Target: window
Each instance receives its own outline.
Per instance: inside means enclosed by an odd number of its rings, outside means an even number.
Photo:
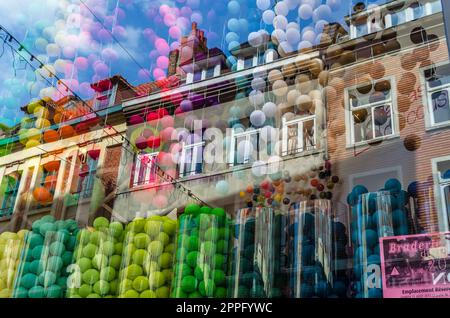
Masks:
[[[97,110],[102,110],[113,105],[115,101],[116,90],[116,86],[115,85],[112,89],[105,91],[97,93],[96,99],[95,100],[94,109]]]
[[[233,132],[232,136],[232,140],[230,156],[230,161],[231,165],[249,164],[259,160],[260,154],[260,139],[259,141],[260,133],[260,129],[236,133]]]
[[[20,171],[15,173],[12,173],[8,175],[5,175],[2,181],[1,186],[2,190],[4,190],[3,195],[3,199],[1,208],[0,213],[0,217],[10,216],[14,213],[14,208],[20,182],[21,175]]]
[[[310,150],[315,148],[316,143],[315,136],[315,117],[314,115],[287,121],[283,117],[282,121],[282,125],[283,129],[282,134],[282,155],[290,155]]]
[[[94,185],[95,177],[97,169],[98,161],[98,157],[93,158],[88,155],[86,162],[82,163],[81,168],[79,173],[79,177],[77,189],[77,193],[79,193],[81,198],[87,198],[91,197]]]
[[[197,70],[199,71],[195,71],[193,77],[193,81],[196,82],[202,80],[202,72],[203,74],[202,70]]]
[[[51,161],[44,164],[39,172],[37,180],[39,181],[35,189],[39,187],[41,194],[42,192],[41,200],[35,197],[36,201],[33,208],[39,209],[47,207],[52,204],[56,188],[58,176],[60,165],[60,161]]]
[[[366,84],[347,90],[346,102],[348,106],[349,112],[350,138],[351,144],[356,144],[381,138],[394,135],[395,133],[393,117],[393,110],[391,86],[390,80],[384,79],[374,83]]]
[[[209,68],[206,71],[206,79],[211,78],[215,76],[215,68],[213,67]]]
[[[197,142],[199,143],[188,144],[184,144],[182,150],[180,165],[180,176],[185,177],[194,175],[202,173],[203,161],[203,150],[205,143],[203,142]]]
[[[450,123],[450,101],[449,97],[450,93],[450,64],[447,64],[425,70],[424,75],[426,79],[426,86],[427,96],[428,112],[430,115],[429,121],[431,126],[442,124]]]
[[[450,160],[443,161],[437,161],[435,166],[437,169],[437,178],[434,180],[437,180],[441,198],[441,202],[442,212],[444,216],[448,223],[450,219]],[[450,226],[450,224],[445,224],[446,227]]]
[[[134,187],[138,186],[151,184],[155,182],[157,177],[157,157],[159,153],[157,151],[156,153],[144,154],[139,154],[136,156],[134,168],[133,179],[132,186]]]

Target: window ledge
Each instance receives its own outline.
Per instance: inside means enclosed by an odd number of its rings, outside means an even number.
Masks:
[[[381,142],[399,138],[400,136],[401,135],[397,133],[392,135],[380,137],[373,139],[369,141],[364,141],[352,144],[347,144],[346,146],[346,150],[350,150],[354,148],[358,148],[366,146],[370,146],[373,143]]]
[[[438,130],[444,129],[446,128],[450,128],[450,121],[448,121],[441,123],[432,125],[430,126],[426,126],[425,129],[426,132],[432,132]]]

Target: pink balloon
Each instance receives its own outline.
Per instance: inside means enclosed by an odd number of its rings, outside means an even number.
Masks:
[[[89,98],[93,96],[94,94],[94,92],[90,85],[90,83],[86,82],[84,82],[79,85],[79,91],[81,95],[84,95],[81,97]]]
[[[191,24],[189,19],[188,19],[185,17],[179,17],[177,20],[177,24],[176,24],[180,29],[185,31],[189,29]]]
[[[185,17],[190,18],[190,17],[192,13],[192,9],[190,8],[191,7],[185,6],[181,8],[181,15],[183,15]]]
[[[125,19],[126,18],[126,14],[124,10],[120,8],[117,8],[116,14],[117,18],[117,20],[119,20],[120,21]]]
[[[106,28],[111,29],[115,21],[115,16],[106,16],[103,21],[103,24]]]
[[[174,15],[175,14],[169,13],[164,16],[164,24],[169,27],[175,25],[176,23],[176,18],[178,18]]]
[[[78,70],[80,70],[85,71],[89,66],[89,62],[87,58],[83,57],[77,57],[74,62],[74,64]]]
[[[105,62],[115,62],[118,58],[118,53],[112,48],[105,48],[102,52],[102,57]]]
[[[168,5],[164,4],[160,6],[159,10],[159,14],[162,16],[163,16],[169,12],[170,11],[170,7]]]
[[[119,25],[117,26],[115,26],[112,31],[113,35],[117,37],[120,40],[125,40],[127,37],[127,32],[125,28]]]
[[[138,73],[138,77],[142,80],[146,81],[150,79],[151,74],[149,70],[145,69],[140,69]]]
[[[175,41],[171,43],[170,48],[171,50],[175,50],[179,48],[180,47],[180,43],[177,41]]]
[[[153,71],[153,77],[157,80],[164,78],[166,74],[165,73],[162,69],[156,68]]]
[[[109,73],[109,67],[105,64],[103,62],[99,62],[95,64],[94,69],[95,73],[100,76],[106,77]]]
[[[165,56],[160,56],[159,58],[158,56],[156,63],[157,63],[157,67],[163,69],[167,69],[169,64],[169,59]]]
[[[71,59],[75,57],[76,53],[76,49],[70,46],[67,46],[63,48],[63,53],[64,57]]]
[[[162,127],[166,128],[173,127],[174,123],[174,118],[171,116],[163,116],[165,117],[161,118],[160,122],[161,122]]]
[[[170,50],[170,48],[167,42],[163,39],[160,38],[155,41],[155,46],[158,51],[160,55],[166,56],[169,54]]]
[[[112,38],[109,32],[105,29],[101,29],[97,34],[100,41],[104,43],[108,43],[112,42]]]
[[[169,33],[170,37],[171,37],[176,40],[180,39],[181,35],[181,31],[179,27],[177,26],[171,26],[169,30]]]
[[[149,42],[154,43],[156,39],[156,35],[154,31],[152,29],[148,28],[147,28],[143,30],[143,34],[144,36]]]
[[[156,50],[152,50],[149,54],[149,58],[152,60],[156,59],[159,55],[159,52]]]
[[[160,136],[162,141],[165,142],[171,141],[172,137],[172,136],[176,136],[175,133],[175,129],[172,127],[166,127],[161,131]]]

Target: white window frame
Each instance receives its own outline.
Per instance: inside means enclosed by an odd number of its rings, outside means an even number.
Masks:
[[[284,118],[282,118],[282,156],[293,155],[301,153],[310,149],[305,149],[303,131],[303,126],[304,122],[314,120],[313,126],[314,132],[314,142],[313,140],[314,145],[312,149],[315,149],[317,145],[317,126],[316,115],[311,115],[304,117],[298,118],[288,121]],[[293,125],[297,125],[298,132],[297,137],[297,142],[299,146],[297,147],[297,151],[290,153],[288,147],[288,127]]]
[[[108,108],[109,107],[113,106],[116,98],[117,88],[117,84],[115,84],[111,89],[97,93],[95,98],[94,109],[97,111],[103,110]],[[100,105],[99,97],[106,96],[104,95],[109,95],[108,100],[108,104],[106,107],[100,108],[99,109]]]
[[[450,161],[450,156],[446,156],[442,157],[431,159],[432,163],[432,170],[434,185],[434,193],[436,206],[438,214],[438,223],[440,232],[446,232],[450,231],[450,228],[448,214],[450,211],[447,211],[446,206],[444,188],[450,185],[450,179],[444,179],[441,177],[441,173],[438,168],[438,164],[442,162]]]
[[[179,174],[181,178],[186,177],[197,175],[202,173],[203,171],[203,164],[202,167],[202,171],[197,173],[196,169],[197,159],[197,151],[194,150],[198,148],[199,146],[203,150],[205,146],[205,141],[195,143],[187,144],[183,142],[179,168]],[[187,150],[192,150],[191,165],[190,171],[187,173],[185,173],[184,168],[185,170],[186,156]]]
[[[259,140],[261,133],[261,129],[255,129],[253,130],[249,130],[242,132],[236,133],[232,129],[231,136],[231,146],[229,159],[229,163],[231,167],[235,166],[239,166],[249,164],[251,154],[246,152],[244,155],[244,159],[242,163],[235,162],[235,150],[237,145],[235,141],[239,138],[246,137],[246,139],[245,140],[251,143],[251,136],[253,135],[257,135],[258,143],[260,142]],[[259,149],[257,149],[257,156],[256,160],[259,160],[260,156],[259,151]]]
[[[154,158],[156,159],[159,153],[160,152],[156,152],[152,153],[145,153],[137,154],[136,157],[134,168],[133,179],[132,188],[136,187],[148,185],[152,183],[151,180],[151,174],[154,167],[151,165],[146,168],[145,176],[143,181],[139,180],[140,172],[142,161],[143,158],[148,157]],[[157,174],[155,169],[155,175],[153,179],[157,179]],[[148,162],[152,162],[151,160]]]
[[[373,103],[370,103],[356,107],[352,107],[350,104],[349,91],[357,88],[360,84],[345,88],[345,113],[346,111],[345,121],[347,136],[347,148],[364,145],[381,140],[385,140],[393,138],[399,137],[398,122],[397,101],[394,87],[397,87],[393,77],[386,77],[373,82],[377,82],[385,80],[389,81],[391,85],[390,98],[385,100]],[[353,111],[364,109],[370,109],[372,121],[375,119],[373,115],[374,109],[383,105],[389,105],[390,107],[392,133],[388,135],[385,135],[366,140],[355,142]],[[372,131],[374,137],[375,135],[375,125],[372,125]]]
[[[425,76],[425,72],[434,66],[428,66],[420,69],[420,76],[422,87],[425,87],[425,92],[422,96],[422,100],[424,105],[426,105],[425,118],[425,122],[426,130],[438,129],[443,127],[450,126],[450,120],[445,121],[436,123],[434,116],[433,107],[433,103],[431,97],[434,92],[439,91],[446,89],[448,93],[449,99],[450,104],[450,83],[448,84],[442,85],[429,89],[428,82]],[[450,62],[446,61],[434,64],[435,68],[441,66],[448,64],[450,65]]]

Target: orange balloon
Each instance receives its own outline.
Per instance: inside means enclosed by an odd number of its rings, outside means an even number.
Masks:
[[[69,138],[75,135],[75,131],[72,126],[64,126],[59,129],[60,133],[63,138]]]
[[[57,175],[50,175],[46,177],[44,183],[44,187],[49,190],[54,189],[56,187],[57,179]]]
[[[41,202],[48,202],[52,200],[52,196],[49,190],[44,187],[38,187],[34,189],[33,193],[33,197],[34,197],[36,201]]]
[[[56,113],[53,118],[54,122],[57,123],[61,123],[61,122],[63,118],[63,114],[59,113]]]
[[[60,161],[56,160],[52,161],[51,161],[43,165],[44,169],[49,172],[55,171],[59,169],[60,165]]]
[[[54,130],[48,130],[44,132],[43,137],[44,141],[47,143],[53,142],[59,140],[59,134]]]

